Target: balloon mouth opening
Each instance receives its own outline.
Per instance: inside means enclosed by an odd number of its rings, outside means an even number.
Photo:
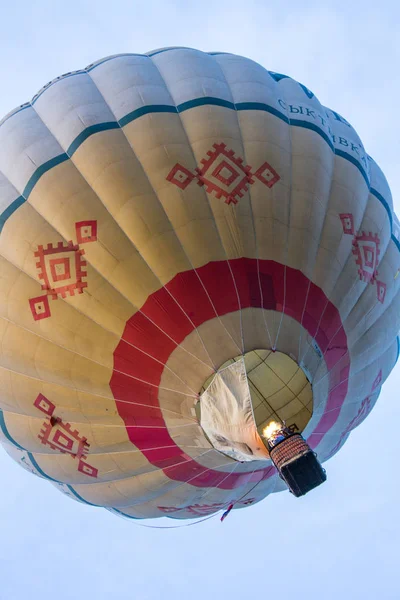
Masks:
[[[313,415],[313,394],[311,385],[305,373],[295,360],[286,354],[273,349],[256,349],[228,360],[210,377],[204,383],[196,409],[198,419],[205,435],[215,449],[241,462],[253,460],[269,460],[268,439],[284,426],[291,433],[302,433]]]

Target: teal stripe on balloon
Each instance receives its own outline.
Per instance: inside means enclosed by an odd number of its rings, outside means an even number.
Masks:
[[[24,196],[20,196],[12,202],[3,212],[0,216],[0,235],[5,223],[12,214],[25,202],[25,198],[22,197]]]
[[[21,450],[26,452],[31,462],[34,467],[43,478],[56,483],[63,483],[58,480],[52,477],[45,473],[36,460],[33,454],[24,448],[13,439],[8,430],[5,421],[3,412],[0,408],[0,428],[8,441],[14,446]],[[65,484],[66,486],[77,499],[82,502],[91,506],[99,506],[89,502],[82,498],[71,485]]]
[[[336,155],[352,163],[360,172],[368,187],[370,187],[369,178],[362,164],[353,156],[339,149],[335,149],[331,140],[324,130],[317,125],[304,120],[288,119],[287,115],[281,112],[274,107],[266,104],[249,102],[234,104],[221,98],[203,97],[184,102],[177,106],[169,105],[152,105],[141,107],[131,112],[118,121],[111,121],[90,126],[80,133],[70,145],[67,152],[56,156],[39,167],[31,177],[26,185],[22,195],[15,199],[0,215],[0,233],[7,219],[27,200],[35,185],[44,174],[53,168],[69,159],[90,136],[105,130],[117,129],[147,114],[164,113],[181,113],[200,106],[218,106],[237,111],[258,110],[266,112],[295,127],[300,127],[313,131],[322,137]],[[392,228],[393,222],[392,212],[388,203],[382,195],[374,189],[370,189],[370,193],[376,197],[385,208]],[[391,238],[400,252],[400,243],[392,233]]]
[[[304,85],[298,82],[290,77],[286,75],[269,71],[269,73],[273,79],[277,82],[281,81],[283,79],[289,79],[293,81],[299,85],[302,89],[309,99],[311,99],[314,97],[314,93],[310,90]]]
[[[290,125],[293,126],[302,128],[310,130],[315,132],[323,138],[325,142],[329,145],[330,148],[337,156],[340,151],[336,150],[334,146],[332,141],[326,133],[325,131],[324,131],[315,124],[304,120],[294,119],[290,119]],[[369,186],[369,182],[367,178],[366,181],[368,188]],[[360,168],[359,164],[357,168]]]
[[[370,188],[370,184],[368,176],[365,170],[357,159],[349,154],[341,150],[337,149],[335,149],[335,155],[339,156],[343,158],[354,165],[360,172],[364,179],[366,183],[368,188]],[[392,223],[392,221],[391,214],[390,216],[389,214],[389,218]]]
[[[178,112],[180,113],[190,109],[202,106],[218,106],[230,109],[235,111],[235,104],[229,101],[220,98],[210,97],[203,97],[195,99],[179,104],[177,107]]]
[[[6,424],[3,411],[0,408],[0,427],[4,435],[9,442],[13,445],[21,450],[25,450],[24,448],[13,439],[8,430]]]
[[[81,497],[71,485],[66,484],[66,486],[75,497],[81,502],[88,505],[96,507],[99,507],[99,505],[94,504],[88,501]]]
[[[23,191],[22,196],[26,199],[28,198],[34,187],[41,177],[47,172],[53,168],[61,164],[69,159],[69,156],[65,153],[61,153],[63,154],[58,155],[42,164],[40,167],[38,167],[29,180]]]
[[[392,212],[388,203],[385,199],[378,191],[371,187],[370,192],[373,195],[382,203],[389,215],[390,223],[392,227],[393,218],[392,217]]]
[[[8,430],[6,425],[3,411],[0,410],[0,427],[7,440],[14,446],[21,450],[26,452],[30,460],[40,475],[46,479],[59,483],[59,482],[46,474],[41,468],[38,464],[32,453],[27,451],[26,449],[16,442],[10,434]]]
[[[134,520],[143,520],[140,518],[134,517],[130,515],[126,514],[119,510],[115,508],[112,508],[112,512],[113,511],[117,513],[126,518]]]
[[[30,459],[33,465],[37,470],[42,477],[48,480],[52,481],[56,483],[63,483],[57,480],[46,474],[37,462],[32,453],[28,452],[29,459]],[[98,506],[87,501],[81,497],[71,485],[65,483],[65,485],[74,496],[81,502],[88,505],[93,506]]]
[[[99,132],[115,129],[119,129],[119,125],[116,121],[112,121],[93,125],[88,127],[79,134],[68,148],[66,153],[68,157],[72,156],[74,152],[78,149],[81,144],[92,135]]]
[[[46,479],[57,483],[60,483],[60,481],[53,478],[44,472],[42,468],[39,465],[31,452],[27,452],[29,458],[33,465],[41,476]]]
[[[399,251],[400,253],[400,243],[398,239],[392,234],[391,237],[391,239],[394,243]]]
[[[0,409],[0,427],[3,433],[9,442],[14,446],[23,451],[27,452],[27,454],[34,467],[43,478],[59,483],[59,482],[48,475],[43,471],[37,462],[32,453],[27,451],[26,449],[16,442],[10,434],[7,428],[4,417],[4,413]]]
[[[122,127],[146,114],[161,113],[178,113],[177,108],[173,105],[147,105],[139,108],[129,113],[118,121],[120,127]]]
[[[266,112],[273,115],[288,124],[290,123],[289,119],[286,115],[275,108],[269,105],[263,103],[253,102],[242,102],[235,105],[236,110],[238,111],[255,110],[259,111]]]

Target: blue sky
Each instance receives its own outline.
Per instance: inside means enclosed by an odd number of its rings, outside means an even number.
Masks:
[[[258,505],[232,514],[222,525],[215,518],[197,526],[168,530],[145,529],[101,510],[74,503],[50,485],[26,473],[0,451],[1,489],[0,600],[53,600],[131,598],[135,600],[227,598],[234,600],[255,596],[269,599],[294,592],[296,599],[397,600],[399,542],[397,457],[400,447],[395,428],[400,422],[400,367],[395,368],[371,416],[353,435],[340,453],[327,463],[328,483],[298,501],[288,493],[274,494]],[[1,72],[0,117],[32,96],[43,84],[60,74],[84,66],[101,57],[120,52],[142,52],[170,45],[192,46],[204,50],[232,51],[253,58],[271,70],[291,75],[314,91],[321,102],[343,114],[358,131],[368,151],[386,172],[400,214],[399,144],[397,110],[400,87],[398,71],[400,4],[388,0],[384,3],[328,1],[214,0],[193,1],[79,0],[39,0],[29,3],[3,3],[0,27],[0,62]],[[383,445],[375,446],[377,436],[380,442],[386,431],[391,431]]]

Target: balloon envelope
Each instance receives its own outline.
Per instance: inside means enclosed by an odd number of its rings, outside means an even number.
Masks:
[[[52,482],[73,499],[135,518],[170,517],[182,519],[250,505],[283,487],[260,440],[263,428],[275,417],[302,433],[323,462],[333,455],[372,408],[398,356],[399,303],[399,228],[387,182],[349,123],[337,113],[322,106],[312,92],[289,77],[269,71],[249,59],[230,54],[173,48],[143,54],[127,54],[106,58],[82,70],[66,74],[47,84],[34,98],[11,113],[0,123],[1,283],[0,434],[5,450],[27,470]]]

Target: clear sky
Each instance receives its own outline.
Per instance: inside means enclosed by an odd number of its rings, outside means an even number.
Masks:
[[[49,484],[25,472],[0,451],[0,600],[100,600],[127,597],[133,600],[190,599],[288,598],[292,592],[296,599],[399,600],[399,484],[397,459],[400,448],[396,427],[400,424],[400,366],[396,367],[370,417],[352,436],[341,452],[327,463],[328,482],[304,498],[296,499],[288,493],[275,494],[257,505],[231,514],[222,525],[217,518],[196,526],[169,530],[145,529],[105,511],[72,502]],[[400,201],[398,104],[400,92],[400,2],[390,1],[253,0],[145,0],[42,0],[15,2],[1,0],[0,65],[1,75],[0,116],[32,97],[41,86],[61,73],[83,67],[101,57],[121,52],[145,52],[162,46],[179,45],[244,54],[274,71],[288,74],[309,87],[323,103],[346,117],[359,133],[367,150],[387,174],[399,215]]]

